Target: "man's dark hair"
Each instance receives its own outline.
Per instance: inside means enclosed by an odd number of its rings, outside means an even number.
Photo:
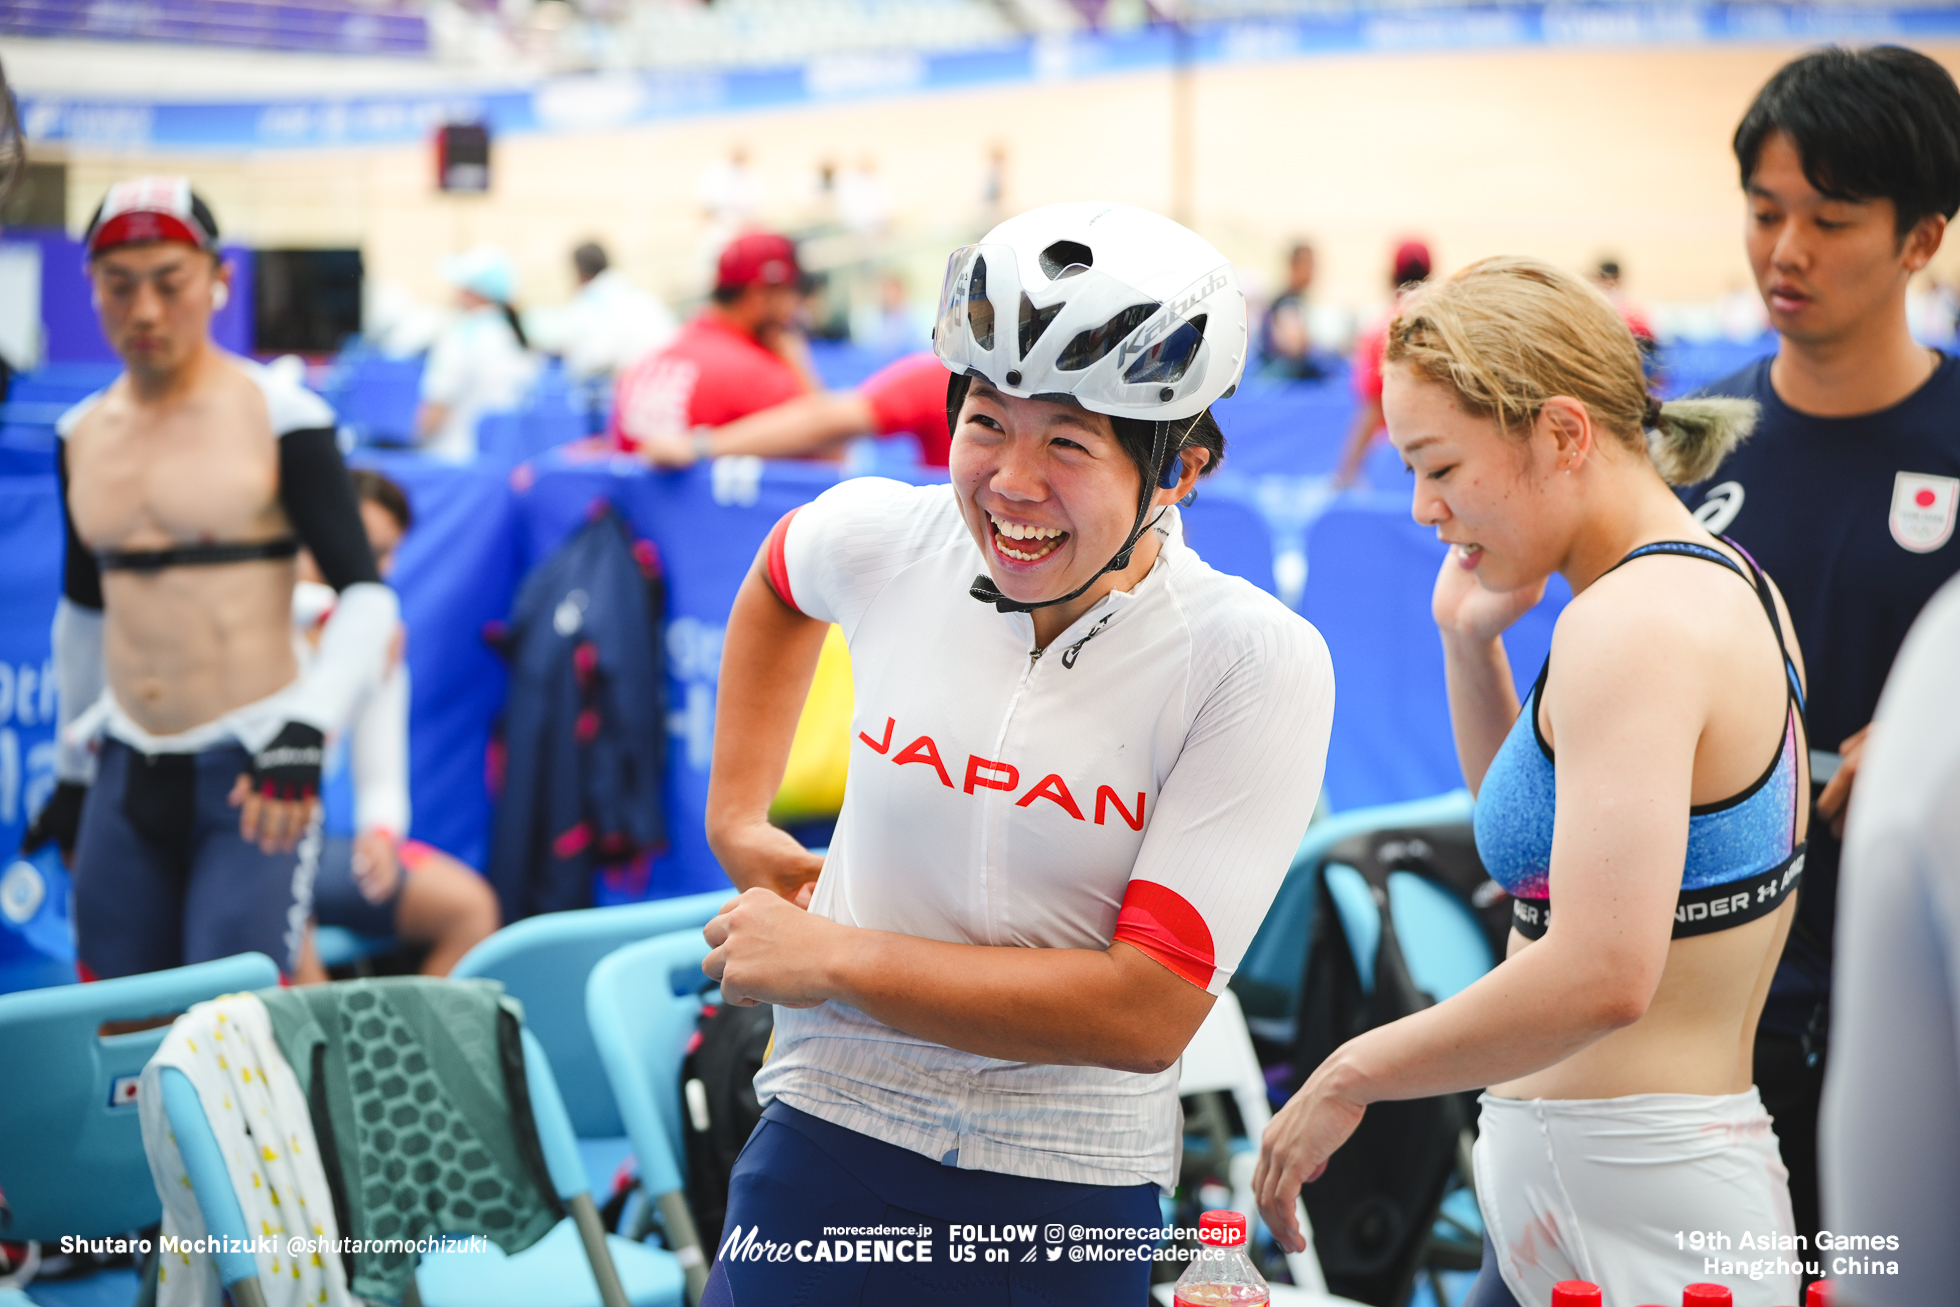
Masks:
[[[1896,230],[1901,239],[1925,216],[1936,212],[1951,219],[1960,208],[1960,89],[1945,68],[1924,54],[1898,46],[1880,46],[1857,51],[1831,46],[1805,55],[1781,68],[1758,94],[1734,134],[1733,145],[1745,190],[1749,186],[1765,142],[1774,132],[1783,132],[1796,148],[1809,184],[1828,198],[1847,201],[1891,200],[1896,210]]]
[[[603,246],[593,240],[578,245],[572,253],[572,259],[578,274],[582,280],[590,280],[596,277],[610,266],[608,256]]]
[[[404,535],[413,526],[413,515],[407,495],[399,484],[382,474],[365,468],[350,469],[349,474],[358,502],[372,502],[384,510],[397,524]]]

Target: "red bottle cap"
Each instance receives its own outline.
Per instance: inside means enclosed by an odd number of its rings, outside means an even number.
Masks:
[[[1813,1281],[1806,1290],[1805,1307],[1832,1307],[1834,1295],[1834,1283],[1831,1279]]]
[[[1733,1307],[1733,1298],[1729,1287],[1708,1283],[1698,1283],[1686,1286],[1683,1293],[1682,1307]]]
[[[1557,1282],[1552,1288],[1551,1307],[1603,1307],[1602,1289],[1592,1283],[1578,1280]]]
[[[1212,1246],[1230,1247],[1246,1243],[1248,1239],[1248,1227],[1247,1218],[1239,1212],[1231,1210],[1215,1210],[1202,1213],[1199,1225],[1199,1236],[1201,1243]]]

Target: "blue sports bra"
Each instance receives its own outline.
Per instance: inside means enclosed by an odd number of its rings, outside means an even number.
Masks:
[[[1691,807],[1685,865],[1672,933],[1677,938],[1708,933],[1743,924],[1774,911],[1800,882],[1805,846],[1796,841],[1799,795],[1798,757],[1802,742],[1803,691],[1766,578],[1746,552],[1735,546],[1751,567],[1747,574],[1720,551],[1689,542],[1663,541],[1635,549],[1614,567],[1654,553],[1693,557],[1724,566],[1755,586],[1783,654],[1789,690],[1785,732],[1779,752],[1759,780],[1728,800]],[[1537,721],[1549,670],[1549,655],[1516,721],[1487,770],[1475,809],[1474,830],[1478,852],[1490,876],[1514,897],[1513,926],[1528,939],[1542,938],[1549,921],[1549,870],[1556,804],[1555,759]]]

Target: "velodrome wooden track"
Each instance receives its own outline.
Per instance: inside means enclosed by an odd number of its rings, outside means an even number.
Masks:
[[[1196,224],[1246,268],[1277,271],[1281,244],[1300,232],[1321,248],[1321,296],[1361,306],[1381,300],[1387,242],[1404,232],[1428,235],[1449,268],[1493,252],[1529,252],[1577,266],[1609,249],[1622,256],[1642,297],[1707,301],[1747,277],[1740,249],[1742,204],[1727,141],[1754,91],[1799,45],[1623,49],[1537,48],[1439,54],[1342,56],[1205,68],[1195,75]],[[780,220],[796,217],[819,159],[877,161],[917,296],[930,298],[945,248],[974,234],[984,157],[995,141],[1007,148],[1009,210],[1066,198],[1107,198],[1170,208],[1170,77],[1155,72],[699,118],[598,134],[514,136],[498,143],[495,194],[482,200],[437,197],[424,147],[191,157],[79,155],[72,158],[70,213],[88,214],[111,178],[134,167],[184,169],[206,190],[230,234],[261,245],[362,244],[370,277],[399,282],[427,299],[443,298],[433,271],[439,256],[478,240],[498,241],[520,259],[527,302],[551,302],[569,293],[568,247],[589,235],[606,239],[629,274],[677,298],[698,292],[703,222],[696,193],[704,168],[744,143]],[[1960,46],[1929,46],[1927,52],[1960,69]],[[1949,242],[1940,266],[1960,270],[1960,242]]]

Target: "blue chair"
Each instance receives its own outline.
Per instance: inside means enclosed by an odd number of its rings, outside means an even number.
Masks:
[[[337,360],[325,387],[325,395],[342,423],[353,430],[361,445],[413,443],[424,360],[419,356],[407,359],[393,359],[351,348]]]
[[[1264,518],[1251,505],[1201,491],[1199,498],[1181,512],[1187,543],[1215,570],[1244,578],[1270,594],[1276,594],[1273,535]]]
[[[1429,798],[1357,809],[1325,818],[1310,825],[1274,901],[1231,983],[1246,1009],[1248,1023],[1255,1034],[1289,1041],[1313,923],[1316,881],[1331,848],[1353,836],[1378,829],[1469,821],[1475,804],[1465,789]],[[1373,945],[1362,951],[1372,968]],[[1351,942],[1355,939],[1354,927],[1349,928]]]
[[[626,945],[678,930],[700,929],[733,893],[718,891],[636,904],[539,915],[510,924],[481,942],[460,960],[451,974],[458,979],[481,977],[501,981],[507,993],[524,1004],[527,1025],[538,1038],[567,1093],[566,1106],[590,1171],[609,1176],[632,1152],[623,1121],[587,1023],[586,990],[589,973],[603,957]]]
[[[554,1188],[571,1213],[536,1244],[512,1257],[491,1251],[424,1253],[404,1303],[427,1307],[681,1307],[683,1274],[673,1254],[605,1234],[590,1195],[587,1178],[557,1084],[539,1043],[527,1028],[523,1033],[525,1068],[533,1117]],[[209,1234],[247,1239],[246,1225],[218,1146],[193,1084],[176,1068],[165,1068],[160,1078],[167,1116]],[[264,1307],[256,1263],[249,1252],[221,1252],[214,1257],[218,1276],[239,1307]],[[582,1256],[589,1278],[574,1269]]]
[[[687,929],[629,945],[608,955],[593,968],[586,986],[587,1021],[638,1160],[643,1186],[687,1275],[690,1301],[699,1301],[711,1257],[702,1250],[683,1191],[680,1068],[701,1009],[702,962],[709,950],[699,932]]]
[[[370,958],[391,952],[399,945],[393,936],[364,936],[338,926],[320,925],[315,930],[315,949],[322,966],[330,969],[340,967],[356,967]]]
[[[176,1015],[194,1004],[227,993],[276,985],[280,976],[271,958],[252,953],[160,972],[0,996],[0,1165],[0,1186],[12,1215],[3,1230],[7,1239],[53,1241],[64,1235],[100,1238],[155,1224],[162,1216],[142,1142],[136,1095],[139,1072],[165,1036],[167,1026],[102,1037],[100,1025]]]

